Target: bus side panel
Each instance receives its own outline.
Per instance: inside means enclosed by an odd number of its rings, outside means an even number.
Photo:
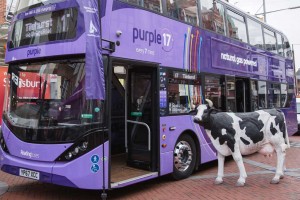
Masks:
[[[297,119],[296,109],[294,105],[295,105],[293,102],[290,109],[280,109],[284,112],[286,120],[286,124],[289,137],[290,136],[296,133],[297,133],[298,130]]]
[[[103,174],[105,177],[105,188],[108,188],[108,156],[109,152],[108,143],[107,141],[104,145],[105,157],[103,154],[103,145],[102,145],[88,153],[70,162],[64,163],[56,163],[53,168],[53,179],[52,183],[56,184],[60,184],[60,180],[55,178],[55,176],[64,176],[73,183],[79,188],[86,189],[102,189],[103,185]],[[103,168],[103,162],[106,163]],[[93,159],[96,157],[98,159]]]
[[[108,34],[109,39],[113,41],[119,41],[121,45],[116,47],[116,51],[111,56],[129,59],[135,59],[152,62],[157,62],[164,66],[171,66],[177,68],[183,68],[182,64],[184,60],[183,54],[186,49],[184,45],[188,43],[186,36],[190,34],[192,29],[192,26],[155,14],[153,12],[135,8],[134,6],[118,1],[114,1],[111,14],[110,15],[110,19],[109,34],[106,30],[103,36],[104,38]],[[122,35],[117,37],[116,33],[118,31],[122,31]],[[103,20],[104,21],[109,20],[107,15]],[[154,40],[150,40],[150,36]]]
[[[186,131],[195,133],[199,141],[200,147],[201,155],[198,155],[201,159],[199,164],[205,163],[216,159],[216,151],[206,133],[205,134],[205,130],[198,125],[193,122],[193,116],[189,115],[179,115],[175,116],[161,117],[160,122],[160,153],[161,159],[160,167],[161,167],[160,171],[162,175],[173,172],[173,153],[176,142],[181,134]]]
[[[160,156],[160,167],[161,165],[160,174],[161,176],[167,174],[172,173],[173,171],[173,151],[168,151],[170,152],[161,153]]]

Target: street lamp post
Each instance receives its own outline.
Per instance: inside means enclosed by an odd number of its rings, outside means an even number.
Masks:
[[[264,18],[264,22],[266,22],[266,7],[265,0],[263,0],[263,8]]]
[[[280,11],[288,10],[299,9],[300,7],[300,6],[286,8],[270,11],[266,12],[266,9],[265,0],[263,0],[263,13],[259,13],[255,14],[255,16],[259,15],[263,15],[264,17],[264,22],[266,22],[266,14],[272,13]]]

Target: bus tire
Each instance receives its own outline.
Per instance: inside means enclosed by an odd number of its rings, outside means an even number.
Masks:
[[[196,155],[197,155],[195,143],[190,135],[184,134],[179,137],[176,143],[174,148],[173,169],[172,177],[176,180],[178,180],[186,178],[190,176],[194,170],[195,169],[196,161]]]

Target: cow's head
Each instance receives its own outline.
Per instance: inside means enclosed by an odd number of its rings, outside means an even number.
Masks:
[[[197,109],[197,113],[195,117],[194,116],[194,121],[195,123],[199,123],[201,125],[203,121],[203,117],[204,113],[208,113],[209,112],[207,111],[213,107],[213,102],[211,100],[207,99],[206,98],[206,102],[209,104],[203,104],[198,106]]]

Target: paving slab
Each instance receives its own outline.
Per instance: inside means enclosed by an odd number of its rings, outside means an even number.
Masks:
[[[269,184],[274,176],[276,163],[276,155],[270,158],[266,158],[259,154],[254,154],[243,158],[245,166],[248,176],[244,187],[236,187],[235,184],[239,176],[238,169],[235,163],[232,159],[226,159],[225,170],[224,183],[220,185],[214,185],[214,180],[217,174],[217,162],[213,162],[203,167],[189,178],[178,181],[173,181],[167,176],[162,177],[142,183],[137,184],[123,188],[107,191],[108,195],[108,199],[133,200],[191,200],[207,199],[214,200],[280,200],[284,199],[293,200],[300,200],[300,194],[299,185],[300,183],[300,136],[290,136],[291,148],[287,150],[285,177],[281,179],[279,184]],[[41,200],[58,199],[63,200],[100,199],[101,191],[85,190],[65,187],[44,183],[20,177],[10,175],[0,171],[0,200],[27,200],[36,199]]]

